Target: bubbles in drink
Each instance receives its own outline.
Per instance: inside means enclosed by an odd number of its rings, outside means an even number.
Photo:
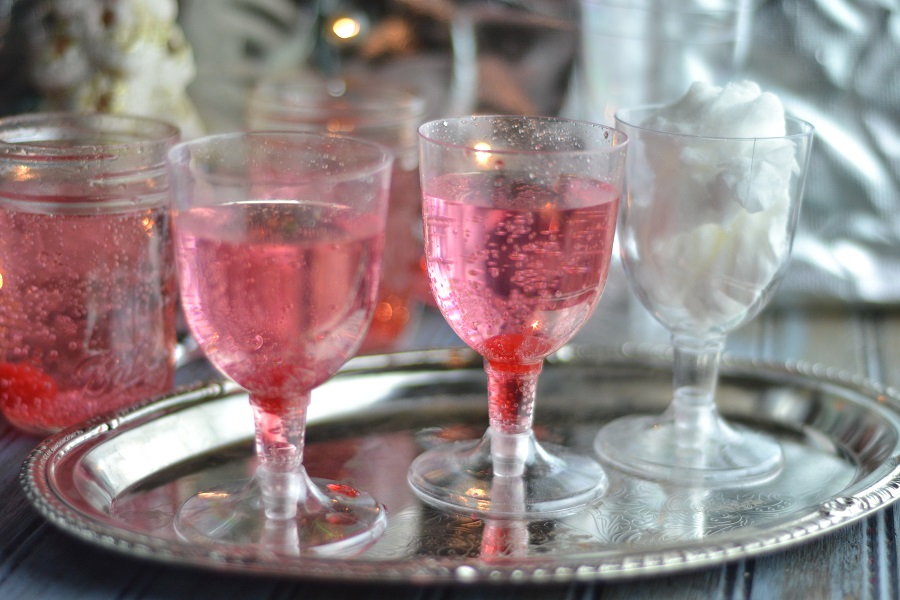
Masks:
[[[374,308],[382,246],[381,229],[376,219],[352,218],[340,205],[253,201],[192,210],[179,216],[176,234],[183,303],[196,340],[223,372],[262,397],[294,394],[299,389],[308,391],[331,376],[356,351]],[[317,227],[303,227],[303,223],[317,221]]]
[[[3,332],[0,371],[0,408],[9,421],[24,429],[37,432],[55,431],[104,411],[112,410],[170,390],[174,374],[173,357],[176,293],[166,209],[160,208],[141,211],[77,214],[22,211],[22,206],[5,202],[0,205],[0,250],[3,284],[0,288],[0,328]]]
[[[619,198],[602,182],[563,177],[552,186],[536,184],[522,178],[487,174],[483,175],[446,175],[429,184],[424,207],[430,278],[435,297],[454,330],[475,349],[491,360],[491,340],[499,335],[518,335],[515,354],[526,361],[536,362],[560,346],[585,322],[599,298],[608,273]]]

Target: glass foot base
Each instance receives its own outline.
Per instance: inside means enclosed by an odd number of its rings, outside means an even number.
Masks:
[[[783,452],[777,440],[763,433],[739,426],[730,425],[718,417],[704,432],[679,432],[670,416],[631,416],[617,419],[601,429],[595,440],[595,448],[603,462],[623,472],[644,479],[681,485],[692,485],[708,487],[741,487],[763,483],[777,476],[783,465]]]
[[[257,479],[231,482],[204,491],[186,500],[179,509],[175,519],[175,528],[179,536],[192,544],[207,545],[222,543],[246,547],[248,552],[260,554],[267,553],[298,556],[307,555],[320,557],[351,556],[364,550],[377,541],[385,529],[387,522],[385,509],[369,494],[344,483],[303,477],[309,485],[305,500],[298,504],[296,516],[284,518],[270,518],[266,516],[263,499]]]
[[[531,434],[505,435],[489,430],[481,440],[457,442],[436,447],[423,453],[413,461],[408,474],[408,481],[414,491],[424,502],[445,510],[494,518],[539,518],[573,513],[601,498],[608,488],[608,479],[602,467],[592,458],[575,454],[559,446],[539,444]]]

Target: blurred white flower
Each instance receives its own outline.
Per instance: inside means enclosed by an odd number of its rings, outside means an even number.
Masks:
[[[158,118],[172,122],[181,128],[183,138],[195,137],[205,131],[187,92],[187,86],[194,79],[195,71],[192,51],[176,21],[178,8],[176,0],[47,0],[41,17],[29,32],[29,40],[34,56],[31,77],[44,97],[44,110],[74,110],[132,114]]]

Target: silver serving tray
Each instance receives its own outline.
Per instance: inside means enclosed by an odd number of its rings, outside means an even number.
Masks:
[[[172,516],[182,501],[209,482],[248,476],[252,471],[252,421],[246,393],[231,383],[208,383],[50,437],[31,454],[22,468],[22,483],[31,502],[50,522],[84,540],[134,556],[219,570],[305,578],[407,582],[550,582],[611,579],[672,573],[789,548],[868,515],[900,497],[900,398],[894,390],[809,364],[768,364],[725,358],[718,399],[720,410],[731,419],[763,428],[780,438],[786,453],[786,468],[776,480],[759,487],[706,492],[635,480],[610,470],[611,493],[594,508],[563,518],[534,521],[487,521],[441,512],[419,502],[406,483],[407,466],[422,449],[441,440],[481,436],[486,426],[486,385],[480,359],[466,350],[443,350],[353,359],[346,370],[313,394],[305,462],[311,475],[345,479],[375,494],[388,508],[389,526],[379,543],[353,558],[294,558],[274,552],[254,553],[239,547],[202,547],[181,541],[172,529]],[[625,413],[662,411],[670,397],[670,356],[664,351],[629,346],[616,351],[571,347],[549,359],[540,380],[535,422],[538,437],[591,452],[594,435],[603,422]]]

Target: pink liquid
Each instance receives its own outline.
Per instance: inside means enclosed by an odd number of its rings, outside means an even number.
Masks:
[[[192,209],[176,218],[176,249],[185,315],[198,342],[217,367],[251,392],[258,403],[277,403],[307,392],[330,377],[357,349],[369,324],[375,304],[383,237],[377,219],[346,218],[347,209],[321,204],[301,204],[261,201]],[[275,412],[278,404],[268,407]]]
[[[421,268],[423,251],[421,237],[421,195],[418,168],[405,168],[401,161],[395,161],[392,173],[382,273],[373,320],[360,351],[369,354],[389,351],[394,348],[406,331],[416,311],[423,301],[427,287]]]
[[[614,190],[600,181],[563,177],[554,190],[494,174],[475,175],[445,175],[429,183],[423,208],[429,277],[436,302],[457,335],[494,365],[507,371],[514,365],[534,365],[568,341],[587,320],[599,299],[608,274],[619,199]]]
[[[24,212],[21,205],[0,204],[0,333],[0,410],[13,425],[39,434],[55,431],[103,412],[116,409],[172,389],[174,373],[175,315],[177,292],[167,209],[161,208],[121,212],[77,211],[62,197],[51,212]]]

